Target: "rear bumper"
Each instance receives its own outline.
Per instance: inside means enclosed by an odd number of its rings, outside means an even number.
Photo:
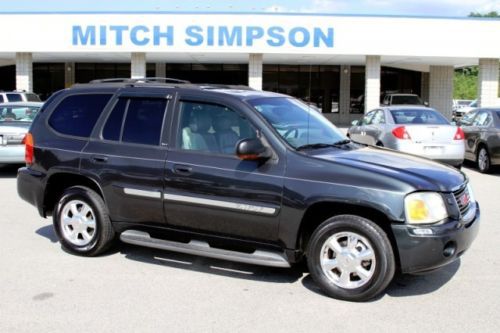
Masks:
[[[0,146],[0,164],[11,164],[24,163],[25,161],[25,149],[24,145],[17,145],[13,146]]]
[[[460,165],[463,163],[465,151],[464,145],[462,141],[456,144],[425,143],[419,143],[407,142],[410,140],[399,140],[396,143],[396,149],[403,152],[423,157],[452,165]]]
[[[43,199],[43,181],[44,175],[40,173],[25,167],[18,169],[17,182],[17,187],[18,195],[24,200],[33,205],[37,208],[40,215],[44,218]]]
[[[471,245],[479,232],[480,216],[479,206],[477,204],[477,209],[474,217],[471,222],[464,224],[463,221],[453,220],[441,225],[433,226],[424,226],[418,227],[405,224],[393,224],[392,228],[396,241],[399,253],[401,269],[402,273],[415,273],[433,270],[448,264],[459,258]],[[426,234],[422,234],[424,229],[427,229]]]

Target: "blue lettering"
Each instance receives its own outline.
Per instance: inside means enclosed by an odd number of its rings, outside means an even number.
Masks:
[[[160,27],[158,26],[154,26],[153,30],[154,38],[153,44],[156,46],[161,44],[160,43],[161,38],[165,38],[166,40],[166,45],[168,46],[172,46],[174,41],[174,37],[173,26],[169,26],[165,27],[167,28],[166,32],[161,32]]]
[[[308,30],[302,27],[296,27],[292,29],[291,29],[289,33],[289,41],[292,46],[297,47],[303,47],[307,45],[309,43],[310,39],[310,34]],[[302,35],[302,39],[298,38],[298,35]]]
[[[87,26],[84,32],[81,26],[73,26],[72,33],[73,31],[72,38],[72,45],[76,46],[77,45],[87,45],[89,42],[90,39],[90,45],[95,45],[96,41],[96,27],[94,26]]]
[[[131,41],[134,45],[141,46],[147,45],[150,41],[150,39],[144,36],[144,33],[147,33],[151,30],[145,26],[136,26],[131,29],[130,36]],[[143,32],[142,38],[139,38],[139,32]]]
[[[241,47],[242,43],[242,28],[240,27],[233,27],[230,32],[229,28],[224,26],[223,26],[219,28],[218,35],[218,45],[221,46],[233,46],[236,39],[236,45]]]
[[[109,29],[110,31],[114,31],[115,33],[115,45],[122,45],[123,43],[123,32],[130,30],[128,26],[121,25],[117,25],[119,26],[110,26]]]
[[[214,27],[212,26],[208,26],[207,29],[207,46],[213,46],[214,44]]]
[[[313,34],[314,38],[314,42],[313,43],[314,47],[318,47],[320,46],[320,42],[322,41],[326,47],[331,48],[334,46],[334,29],[332,28],[328,28],[327,30],[327,34],[326,34],[319,28],[314,28],[314,32]]]
[[[267,40],[268,45],[276,47],[279,46],[283,46],[285,42],[285,38],[282,34],[284,33],[284,29],[282,27],[274,26],[269,28],[267,32],[270,38],[268,39]]]
[[[100,26],[99,29],[100,30],[99,35],[99,44],[102,45],[106,45],[107,43],[107,27],[105,26]]]
[[[202,27],[198,26],[190,26],[186,28],[186,35],[190,37],[185,39],[186,44],[190,46],[198,46],[202,44],[203,42],[203,35],[200,33],[203,31]]]
[[[246,46],[253,46],[253,43],[255,39],[258,39],[263,37],[264,35],[264,29],[260,27],[252,26],[248,26],[246,29]]]

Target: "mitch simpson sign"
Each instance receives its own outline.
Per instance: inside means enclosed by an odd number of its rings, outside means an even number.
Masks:
[[[151,46],[166,47],[172,46],[195,47],[251,47],[257,44],[263,44],[268,47],[317,48],[334,48],[334,29],[330,27],[309,27],[297,26],[287,27],[276,25],[268,27],[264,27],[253,25],[246,26],[238,25],[233,26],[219,25],[190,25],[184,28],[180,37],[174,30],[178,27],[171,25],[72,25],[72,46],[118,46],[131,44],[135,46],[153,47]]]

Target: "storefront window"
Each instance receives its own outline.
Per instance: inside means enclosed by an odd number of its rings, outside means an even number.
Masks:
[[[300,65],[266,65],[263,66],[263,89],[266,90],[282,93],[293,96],[302,100],[321,110],[322,113],[338,112],[339,92],[339,83],[340,79],[339,72],[339,66]]]

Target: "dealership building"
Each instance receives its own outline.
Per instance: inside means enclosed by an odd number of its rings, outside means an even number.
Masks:
[[[195,13],[194,12],[134,12],[0,13],[0,89],[33,91],[46,99],[53,91],[95,79],[114,78],[168,77],[188,80],[197,83],[242,84],[255,88],[285,93],[315,104],[334,123],[344,125],[379,105],[382,92],[400,92],[417,94],[446,116],[451,117],[454,69],[477,64],[479,68],[477,97],[481,107],[498,105],[500,44],[500,19],[331,15],[327,14],[269,13]]]

